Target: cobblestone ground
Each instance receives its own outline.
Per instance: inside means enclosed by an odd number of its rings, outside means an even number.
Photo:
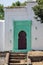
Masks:
[[[4,65],[5,58],[4,57],[0,57],[0,65]]]

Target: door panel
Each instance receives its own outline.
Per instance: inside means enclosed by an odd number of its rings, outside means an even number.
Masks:
[[[18,36],[19,37],[18,42],[18,49],[22,49],[20,50],[25,49],[26,49],[26,33],[23,31],[21,31]]]

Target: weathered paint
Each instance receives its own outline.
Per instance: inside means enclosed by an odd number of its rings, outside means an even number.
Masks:
[[[26,52],[31,50],[31,21],[25,20],[20,20],[22,21],[18,20],[20,21],[14,21],[13,24],[13,51],[18,52]],[[26,37],[27,41],[27,49],[22,50],[18,50],[18,35],[20,31],[25,31],[27,35]]]

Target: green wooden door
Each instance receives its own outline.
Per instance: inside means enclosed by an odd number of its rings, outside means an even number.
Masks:
[[[27,52],[31,50],[31,21],[26,20],[24,21],[14,21],[13,24],[13,51],[16,52]],[[19,41],[18,43],[19,39],[19,33],[22,31],[24,31],[26,34],[26,48],[20,49],[18,47]],[[23,44],[23,40],[21,44],[22,46]],[[21,36],[20,38],[22,38]],[[24,40],[24,38],[22,39]],[[24,42],[25,42],[25,41],[24,41]]]

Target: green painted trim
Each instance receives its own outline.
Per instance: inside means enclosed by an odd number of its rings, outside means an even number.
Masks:
[[[13,21],[13,51],[18,52],[27,52],[31,50],[31,29],[32,21],[28,20],[20,20],[22,21],[18,20],[19,21],[15,20],[17,21]],[[22,50],[18,50],[18,35],[21,30],[26,32],[27,36],[27,49]]]

